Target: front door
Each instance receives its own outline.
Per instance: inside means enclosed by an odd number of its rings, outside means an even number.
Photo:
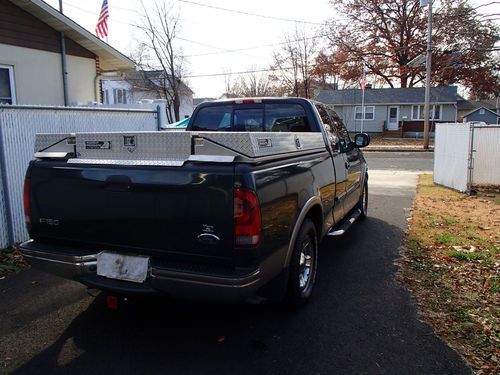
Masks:
[[[395,106],[388,108],[387,130],[398,130],[399,126],[399,107]]]

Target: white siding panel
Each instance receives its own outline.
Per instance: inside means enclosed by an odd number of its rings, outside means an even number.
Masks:
[[[434,160],[434,182],[457,190],[463,192],[467,190],[468,151],[469,145],[469,124],[443,123],[436,126]]]

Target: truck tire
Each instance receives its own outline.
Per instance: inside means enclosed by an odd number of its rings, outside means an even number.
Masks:
[[[357,207],[361,212],[360,217],[359,215],[359,220],[365,219],[367,217],[368,211],[368,182],[366,178],[365,180],[359,202],[358,201]]]
[[[285,304],[292,308],[296,308],[305,304],[310,298],[314,287],[317,269],[318,259],[318,242],[316,228],[312,220],[306,219],[303,223],[295,242],[289,268],[289,276]]]

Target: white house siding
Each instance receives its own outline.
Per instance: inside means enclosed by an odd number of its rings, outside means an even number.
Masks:
[[[355,120],[355,106],[334,106],[335,112],[341,117],[345,124],[349,132],[361,132],[361,120]],[[373,120],[363,120],[363,132],[374,133],[381,133],[383,130],[383,123],[386,119],[387,115],[387,106],[375,106],[375,115]]]
[[[13,66],[14,74],[14,81],[17,104],[33,104],[56,105],[63,105],[63,99],[61,58],[60,54],[3,44],[0,44],[0,64]]]
[[[109,101],[107,104],[117,104],[114,102],[113,89],[124,89],[128,90],[127,103],[132,104],[142,100],[150,100],[159,99],[160,95],[154,91],[146,91],[132,90],[132,85],[126,81],[120,80],[102,80],[102,87],[103,91],[107,90]],[[194,109],[193,102],[193,97],[191,93],[189,94],[182,94],[180,100],[179,116],[181,120],[192,115]],[[173,107],[172,112],[173,114]]]
[[[181,95],[180,114],[180,119],[186,118],[191,116],[194,110],[193,99],[192,95],[183,95],[182,97]]]
[[[95,87],[96,69],[95,60],[93,59],[67,55],[68,89],[68,97],[70,105],[82,104],[86,104],[90,101],[95,101]]]
[[[379,105],[375,105],[375,115],[373,120],[363,120],[363,131],[370,133],[382,133],[384,129],[384,125],[387,120],[388,112],[388,108],[394,106],[399,107],[399,121],[410,122],[412,121],[412,105],[403,105],[399,104],[389,105]],[[361,120],[355,120],[355,106],[348,105],[341,106],[333,105],[334,109],[338,115],[342,118],[347,128],[351,132],[359,132],[361,129]],[[455,122],[456,118],[456,107],[451,104],[442,104],[442,111],[440,121],[451,122]],[[366,106],[371,106],[371,104],[366,104]]]
[[[0,65],[13,66],[16,98],[16,104],[64,105],[61,55],[56,53],[4,44],[0,44]],[[94,80],[96,76],[94,59],[72,56],[67,55],[68,83],[68,94],[69,104],[84,103],[95,100]]]

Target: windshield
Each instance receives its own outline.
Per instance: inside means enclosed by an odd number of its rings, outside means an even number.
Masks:
[[[281,132],[311,132],[305,109],[299,104],[285,104],[261,104],[257,105],[253,104],[249,105],[232,104],[226,105],[208,106],[200,109],[194,118],[190,130],[203,131],[245,131],[249,132],[258,131]]]

